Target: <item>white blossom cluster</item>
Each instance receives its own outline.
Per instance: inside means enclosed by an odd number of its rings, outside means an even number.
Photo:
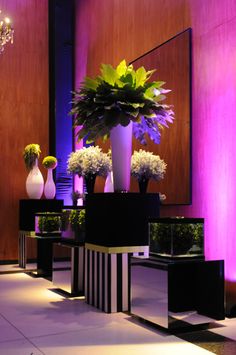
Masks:
[[[161,159],[159,155],[155,155],[151,152],[145,151],[141,149],[138,151],[134,151],[131,161],[131,175],[140,180],[144,178],[149,179],[160,180],[164,178],[164,173],[165,175],[167,165],[164,160]]]
[[[90,147],[85,147],[74,152],[70,153],[69,157],[67,161],[67,169],[68,173],[78,174],[78,176],[83,177],[90,175],[96,175],[106,177],[111,170],[112,162],[111,164],[111,159],[107,153],[102,152],[99,146],[88,146]]]

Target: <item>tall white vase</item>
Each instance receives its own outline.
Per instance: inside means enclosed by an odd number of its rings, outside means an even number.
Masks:
[[[113,173],[114,172],[110,171],[107,176],[106,181],[105,179],[104,191],[105,193],[110,192],[114,192],[113,176]]]
[[[46,182],[44,188],[44,194],[47,200],[48,199],[54,199],[56,192],[56,187],[54,182],[53,177],[52,169],[48,168],[50,169],[47,169],[47,177]]]
[[[114,192],[128,192],[130,188],[130,175],[131,167],[132,145],[132,134],[133,122],[131,121],[129,125],[125,127],[119,125],[113,128],[110,133],[112,156],[112,166],[113,174]]]
[[[32,199],[40,199],[42,196],[44,188],[44,182],[43,177],[38,167],[38,161],[37,158],[33,167],[30,171],[27,177],[26,182],[26,190],[29,198]]]

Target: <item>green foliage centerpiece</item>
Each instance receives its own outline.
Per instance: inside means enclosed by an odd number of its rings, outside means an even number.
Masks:
[[[101,75],[94,78],[86,77],[78,90],[73,93],[72,108],[70,112],[75,117],[74,126],[83,127],[78,130],[78,139],[86,138],[88,142],[92,142],[101,137],[105,140],[111,135],[112,155],[112,160],[114,179],[114,185],[115,191],[122,189],[123,184],[126,191],[129,187],[129,177],[125,182],[119,181],[117,177],[118,173],[122,172],[130,177],[130,163],[132,147],[131,142],[127,144],[128,140],[132,140],[132,133],[142,144],[146,144],[146,134],[157,144],[160,144],[161,128],[173,122],[174,114],[170,106],[162,103],[165,98],[165,94],[170,90],[163,89],[164,81],[149,81],[155,70],[146,71],[143,66],[135,70],[132,65],[127,65],[125,60],[122,60],[116,68],[106,64],[101,65]],[[119,161],[122,156],[122,165],[116,166],[113,163]],[[125,138],[124,128],[129,128],[129,133]],[[115,138],[118,134],[120,138]],[[129,152],[125,152],[126,147]]]
[[[160,130],[161,126],[168,126],[168,122],[173,123],[174,114],[170,106],[162,103],[165,98],[165,94],[170,92],[162,87],[166,82],[160,81],[148,82],[155,70],[146,71],[144,67],[140,67],[136,71],[131,64],[127,66],[125,59],[114,69],[111,65],[101,64],[101,75],[94,78],[86,77],[80,88],[74,92],[74,97],[72,101],[72,109],[69,114],[75,115],[74,126],[82,126],[78,133],[78,139],[87,138],[87,142],[92,142],[102,136],[104,140],[108,138],[112,129],[119,124],[123,126],[128,126],[131,121],[134,123],[133,128],[134,135],[142,144],[146,144],[145,134],[147,133],[152,140],[159,145],[160,141]]]

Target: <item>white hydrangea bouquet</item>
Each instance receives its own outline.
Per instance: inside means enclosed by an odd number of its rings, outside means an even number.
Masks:
[[[166,169],[167,165],[164,160],[161,159],[159,155],[155,155],[151,152],[145,151],[141,149],[138,151],[134,151],[131,161],[131,175],[137,179],[139,181],[144,180],[148,180],[153,179],[158,181],[164,178],[164,174],[166,173]]]
[[[99,146],[88,146],[90,147],[85,147],[74,152],[70,153],[67,163],[67,169],[68,173],[76,174],[80,177],[86,177],[90,175],[94,175],[99,176],[106,177],[111,170],[112,162],[111,164],[111,159],[108,153],[102,152]]]

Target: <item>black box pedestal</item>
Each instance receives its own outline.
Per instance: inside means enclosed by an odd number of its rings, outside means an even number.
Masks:
[[[40,212],[60,212],[63,208],[63,200],[49,199],[39,200],[41,199],[26,199],[24,200],[20,200],[19,203],[19,230],[30,231],[34,231],[35,229],[35,213]]]
[[[159,218],[159,193],[153,193],[142,194],[138,193],[96,193],[94,194],[87,194],[86,199],[86,243],[109,247],[139,246],[148,245],[148,218]]]
[[[129,273],[128,268],[130,255],[142,253],[141,254],[147,255],[149,250],[148,243],[148,218],[159,218],[159,194],[121,193],[96,193],[86,195],[86,226],[85,249],[85,294],[86,302],[108,313],[115,312],[127,311],[129,302]]]

